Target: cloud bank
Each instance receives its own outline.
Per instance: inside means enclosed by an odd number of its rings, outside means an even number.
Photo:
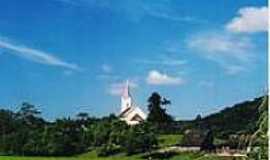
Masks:
[[[217,31],[213,30],[196,34],[194,34],[188,38],[187,43],[188,48],[191,49],[200,56],[209,60],[213,61],[217,63],[224,68],[225,72],[230,75],[234,75],[247,70],[251,68],[251,65],[255,62],[257,57],[256,52],[259,52],[256,44],[253,38],[249,33],[268,32],[268,7],[264,6],[262,7],[246,7],[240,8],[238,12],[238,16],[233,18],[228,23],[224,25],[224,30]],[[240,34],[234,34],[236,33],[242,33]]]
[[[253,44],[250,38],[245,36],[237,36],[230,33],[222,32],[207,32],[193,35],[189,40],[188,38],[187,44],[188,48],[192,50],[201,57],[216,63],[224,69],[226,74],[233,75],[245,71],[247,67],[246,66],[252,63],[255,59],[254,51],[256,47]]]
[[[246,7],[239,9],[238,14],[238,16],[234,18],[226,25],[226,29],[229,31],[234,32],[246,33],[263,32],[267,32],[268,30],[268,7],[264,6],[262,7]]]

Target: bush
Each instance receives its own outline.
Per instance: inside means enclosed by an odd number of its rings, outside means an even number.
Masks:
[[[120,147],[113,144],[106,144],[97,149],[97,155],[100,157],[104,157],[112,155],[119,153],[121,149],[120,148]]]
[[[205,133],[202,131],[198,129],[189,129],[185,131],[182,141],[180,143],[181,145],[188,146],[201,146],[205,138]]]
[[[210,131],[208,131],[204,140],[201,145],[201,150],[207,151],[211,151],[215,149],[214,143],[213,145],[214,139],[213,133],[210,129]]]
[[[148,124],[141,124],[143,125],[138,125],[130,128],[127,132],[126,134],[124,148],[127,154],[130,155],[137,153],[148,152],[149,152],[158,145],[158,141],[156,135]]]

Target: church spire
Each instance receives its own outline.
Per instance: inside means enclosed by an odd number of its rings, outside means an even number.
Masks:
[[[126,98],[130,97],[129,88],[129,81],[127,80],[125,85],[123,91],[122,97]]]

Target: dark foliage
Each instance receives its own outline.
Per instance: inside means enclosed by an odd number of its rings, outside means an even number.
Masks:
[[[162,132],[164,133],[169,132],[174,121],[172,117],[167,112],[166,114],[166,110],[165,106],[171,104],[171,102],[165,98],[163,98],[156,92],[155,92],[149,97],[148,102],[148,108],[149,112],[147,120],[150,123],[154,126],[156,127],[156,129],[159,133]]]
[[[215,138],[228,139],[232,135],[249,135],[253,133],[256,129],[257,125],[256,124],[259,118],[259,107],[262,102],[262,96],[253,100],[243,102],[224,109],[219,112],[203,117],[199,115],[193,120],[185,121],[179,121],[175,122],[175,130],[178,130],[179,133],[183,133],[185,130],[197,128],[201,130],[207,130],[211,129],[213,131]]]
[[[124,148],[125,148],[127,154],[130,155],[137,153],[146,152],[151,153],[152,149],[159,145],[158,144],[157,138],[153,130],[153,129],[149,123],[144,123],[139,125],[129,128],[130,129],[126,132]]]
[[[42,156],[69,156],[81,153],[93,148],[96,148],[99,156],[106,156],[114,154],[120,151],[125,151],[129,154],[133,154],[133,149],[136,153],[141,152],[149,152],[157,143],[156,137],[148,124],[142,124],[135,127],[128,126],[125,122],[121,121],[114,115],[112,115],[98,119],[89,117],[89,115],[85,113],[79,113],[75,119],[67,118],[58,119],[53,122],[47,122],[39,116],[41,114],[34,105],[27,103],[23,103],[20,107],[21,109],[17,112],[13,112],[9,110],[0,110],[0,154],[9,155],[19,155]]]
[[[115,145],[116,144],[106,144],[102,146],[97,149],[97,155],[100,157],[104,157],[116,154],[120,152],[121,150],[121,148],[120,147]]]
[[[210,129],[206,134],[206,135],[201,145],[201,150],[206,151],[213,151],[215,149],[214,142],[214,136],[212,131]]]
[[[259,113],[258,108],[262,101],[262,97],[258,98],[257,98],[252,101],[248,101],[241,103],[235,105],[229,108],[225,108],[225,109],[215,114],[210,115],[204,118],[200,121],[200,127],[205,128],[211,128],[216,135],[217,136],[221,138],[228,138],[229,135],[234,134],[249,134],[254,132],[256,128],[256,123],[259,117]]]

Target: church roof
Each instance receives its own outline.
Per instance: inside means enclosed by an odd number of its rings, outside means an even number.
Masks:
[[[130,107],[125,110],[121,112],[119,116],[122,117],[123,116],[130,111],[131,111],[132,108]]]
[[[142,110],[138,107],[132,106],[134,107],[130,107],[125,110],[124,111],[120,113],[119,117],[124,119],[129,122],[131,121],[135,121],[140,122],[146,119],[146,116]]]
[[[144,120],[139,114],[135,114],[131,119],[131,121],[136,121],[140,122]]]

